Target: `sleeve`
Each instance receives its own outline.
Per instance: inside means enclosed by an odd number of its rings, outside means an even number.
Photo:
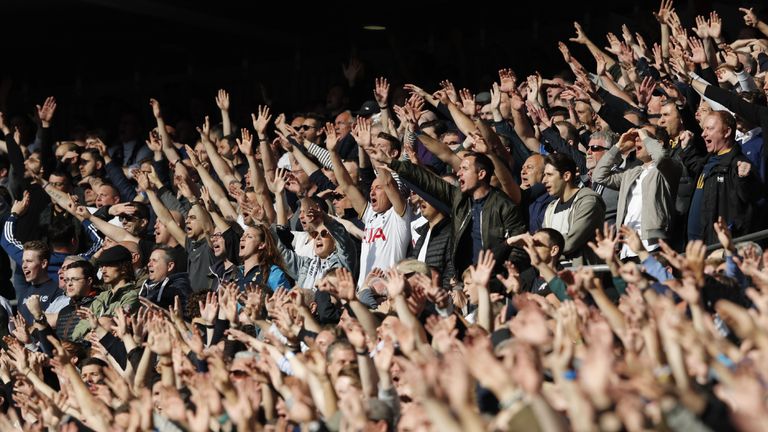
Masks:
[[[595,166],[593,173],[593,182],[600,183],[612,189],[616,190],[620,189],[623,173],[624,172],[612,172],[611,170],[612,166],[620,162],[621,158],[621,155],[617,146],[612,146]]]
[[[560,301],[571,300],[570,296],[568,296],[567,291],[567,286],[563,280],[558,277],[556,277],[546,283],[548,288]]]
[[[90,259],[101,247],[103,243],[103,238],[99,235],[95,226],[88,220],[83,220],[83,226],[85,231],[91,241],[91,247],[85,252],[79,255],[86,259]]]
[[[318,187],[316,194],[326,190],[334,190],[336,186],[332,183],[328,177],[322,172],[323,171],[319,169],[314,172],[308,177],[311,184],[316,184]]]
[[[726,264],[725,275],[734,279],[739,283],[739,285],[742,289],[746,289],[749,285],[747,279],[733,259],[733,256],[725,255],[725,262]]]
[[[24,158],[19,145],[15,141],[12,133],[5,135],[5,141],[7,145],[8,157],[10,165],[9,174],[9,181],[8,188],[11,194],[14,199],[21,199],[23,190],[24,178]]]
[[[316,158],[321,164],[321,165],[327,169],[332,169],[333,167],[331,160],[330,154],[327,149],[323,148],[316,144],[312,143],[305,147],[306,152],[310,154]]]
[[[642,262],[645,269],[645,272],[656,279],[661,283],[673,278],[672,274],[654,257],[651,255]]]
[[[107,176],[112,183],[118,190],[122,201],[125,202],[132,201],[136,196],[135,189],[130,181],[123,172],[122,168],[113,161],[105,165],[105,167]]]
[[[167,161],[164,159],[160,161],[155,161],[153,160],[152,164],[157,174],[159,179],[166,187],[170,188],[172,184],[171,182],[169,166]]]
[[[743,117],[746,121],[756,125],[762,124],[761,119],[768,119],[768,108],[751,103],[743,99],[736,94],[727,90],[722,89],[715,85],[709,85],[705,91],[704,96],[723,105],[727,109]]]
[[[336,252],[341,260],[342,263],[347,269],[352,270],[356,268],[355,262],[356,258],[354,245],[348,232],[342,224],[332,218],[328,218],[324,223],[329,232],[334,239],[336,244]]]
[[[290,282],[286,274],[282,269],[278,268],[273,268],[269,276],[267,285],[274,291],[281,287],[285,289],[291,289],[292,287]]]
[[[434,174],[423,168],[406,161],[393,160],[388,166],[400,176],[414,184],[443,203],[452,203],[453,197],[456,188]]]
[[[623,100],[614,95],[602,88],[598,90],[599,95],[603,100],[603,104],[598,112],[598,115],[605,120],[613,131],[619,134],[623,133],[636,126],[624,118],[624,111],[632,107]]]
[[[17,217],[13,214],[8,217],[4,224],[2,237],[0,240],[0,244],[11,259],[19,265],[22,265],[23,246],[15,237],[15,230]]]
[[[308,266],[310,259],[306,257],[301,257],[293,250],[284,245],[274,226],[269,229],[270,230],[270,231],[275,239],[277,247],[285,263],[285,271],[294,279],[298,281],[300,279],[299,275],[302,267]]]
[[[186,218],[187,214],[191,207],[188,202],[183,203],[179,200],[174,195],[169,188],[163,187],[158,192],[158,196],[163,204],[164,204],[169,211],[177,211],[181,213],[184,218]]]
[[[546,141],[555,152],[569,155],[575,162],[581,173],[589,172],[586,166],[586,155],[567,143],[560,135],[559,131],[553,126],[543,130],[541,133],[542,140]]]

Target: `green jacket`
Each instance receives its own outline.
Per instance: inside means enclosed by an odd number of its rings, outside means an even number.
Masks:
[[[96,317],[109,316],[113,316],[117,308],[122,307],[128,307],[131,313],[135,312],[139,305],[138,294],[139,290],[133,281],[120,288],[114,293],[110,290],[105,290],[98,294],[90,304],[89,309],[94,313]],[[91,329],[88,320],[81,320],[75,327],[72,336],[72,340],[81,340]]]
[[[459,187],[451,185],[438,176],[427,170],[406,161],[393,160],[388,166],[401,177],[419,188],[436,199],[450,205],[454,244],[452,248],[455,266],[459,275],[472,261],[471,233],[467,228],[472,226],[471,222],[472,214],[472,195],[462,193]],[[519,208],[505,193],[493,187],[484,202],[481,217],[482,249],[494,249],[505,243],[505,238],[519,234],[524,233],[527,229]]]

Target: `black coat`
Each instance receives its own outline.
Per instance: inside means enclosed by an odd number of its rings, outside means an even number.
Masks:
[[[442,277],[443,287],[447,289],[450,287],[450,279],[455,276],[455,270],[452,257],[452,231],[450,218],[444,217],[432,230],[424,261],[428,266],[433,267],[439,270]],[[427,223],[415,230],[420,234],[419,239],[414,247],[410,256],[415,258],[418,257],[426,239],[426,235],[429,230],[429,223]]]

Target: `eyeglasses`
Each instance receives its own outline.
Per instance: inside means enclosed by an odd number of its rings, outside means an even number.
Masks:
[[[85,279],[85,277],[71,277],[67,278],[63,278],[64,283],[77,282]]]
[[[319,231],[315,231],[311,233],[310,234],[311,238],[315,239],[319,235],[323,238],[329,238],[331,237],[329,231],[324,229],[324,230]]]
[[[221,233],[214,232],[214,233],[210,235],[211,240],[212,239],[219,238],[223,236],[223,234]]]
[[[608,149],[609,148],[598,145],[591,145],[587,147],[593,152],[607,151]]]

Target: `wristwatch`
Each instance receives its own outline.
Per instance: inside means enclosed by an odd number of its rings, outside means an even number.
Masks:
[[[43,324],[47,324],[47,322],[45,314],[41,314],[39,317],[35,317],[34,320],[36,323]]]

